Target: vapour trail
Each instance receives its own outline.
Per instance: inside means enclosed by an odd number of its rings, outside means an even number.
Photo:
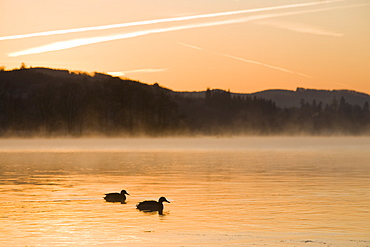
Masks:
[[[297,32],[318,35],[340,37],[344,35],[343,33],[338,33],[326,30],[320,27],[311,26],[306,24],[296,23],[292,23],[284,21],[279,21],[273,20],[275,21],[261,21],[255,22],[258,24],[270,26],[277,28],[284,29]]]
[[[126,23],[115,24],[98,26],[90,27],[69,29],[48,31],[26,34],[6,36],[0,37],[0,41],[3,40],[9,40],[27,38],[31,37],[46,36],[61,34],[75,33],[89,31],[105,30],[109,29],[127,27],[139,26],[143,25],[156,24],[170,22],[193,20],[207,18],[219,17],[250,13],[266,11],[277,10],[282,10],[291,8],[306,7],[326,4],[345,1],[347,0],[332,0],[334,1],[318,2],[306,3],[285,5],[279,6],[250,9],[248,9],[235,11],[223,12],[208,14],[195,15],[189,16],[168,18],[153,20],[141,21]]]
[[[195,46],[180,42],[178,42],[178,44],[191,48],[199,50],[203,50],[205,49]]]
[[[313,77],[302,73],[293,71],[280,67],[256,61],[252,60],[250,60],[226,54],[214,52],[211,52],[214,54],[230,58],[238,60],[245,62],[254,64],[263,66],[268,68],[277,70],[289,73],[298,75],[304,77],[308,78],[313,79]]]
[[[205,23],[189,25],[170,27],[171,28],[166,28],[147,30],[129,33],[117,35],[89,38],[77,39],[71,40],[52,43],[47,45],[33,48],[22,51],[9,54],[8,56],[12,57],[16,57],[18,56],[35,54],[54,51],[63,50],[81,46],[85,45],[92,44],[109,41],[131,38],[145,35],[159,33],[182,30],[194,28],[215,26],[220,25],[242,22],[245,20],[243,19],[233,19],[233,20]]]
[[[244,62],[245,62],[262,66],[272,69],[278,70],[289,73],[294,74],[308,78],[312,78],[310,79],[314,78],[310,76],[305,74],[293,71],[280,67],[264,63],[252,60],[250,60],[222,53],[208,51],[202,48],[188,44],[180,42],[178,42],[178,44],[186,47],[211,53],[216,55],[223,56],[229,58],[230,58]]]
[[[68,49],[85,45],[94,44],[103,42],[136,37],[151,34],[182,30],[195,28],[206,27],[245,22],[265,19],[279,17],[301,14],[306,13],[310,13],[338,9],[351,7],[364,6],[364,4],[359,5],[345,6],[337,7],[333,7],[320,9],[289,12],[275,14],[271,14],[251,16],[243,18],[233,19],[222,21],[194,24],[165,28],[146,30],[135,32],[116,35],[111,36],[107,36],[88,38],[70,40],[53,43],[46,45],[25,50],[8,54],[8,56],[13,57],[35,54]]]

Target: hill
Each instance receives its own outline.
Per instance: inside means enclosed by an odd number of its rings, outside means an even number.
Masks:
[[[363,93],[350,90],[321,90],[313,89],[297,88],[297,91],[279,89],[269,90],[262,91],[249,94],[237,93],[231,93],[232,96],[236,97],[238,96],[243,98],[246,97],[255,97],[274,101],[277,107],[284,108],[301,107],[302,100],[311,103],[315,100],[318,105],[321,101],[323,105],[331,104],[334,99],[339,100],[343,97],[349,104],[363,106],[366,102],[370,102],[370,95]],[[205,98],[206,91],[201,91],[199,92],[174,92],[184,95],[185,97],[198,98]],[[217,89],[213,89],[219,91],[224,91]]]
[[[317,103],[322,102],[323,105],[331,104],[334,99],[339,100],[343,97],[349,104],[363,106],[366,102],[370,102],[370,95],[367,94],[349,90],[321,90],[311,89],[297,88],[297,91],[281,90],[269,90],[258,92],[251,94],[251,96],[254,96],[273,100],[278,106],[283,108],[294,107],[300,107],[302,99],[306,102],[312,103],[314,100]]]
[[[44,68],[23,68],[18,70],[8,71],[0,71],[0,136],[83,136],[87,135],[128,136],[148,135],[152,136],[167,135],[272,135],[291,134],[327,135],[341,134],[352,135],[370,134],[370,124],[369,95],[347,90],[326,91],[300,88],[295,91],[283,90],[268,90],[251,94],[241,94],[217,89],[200,92],[178,92],[162,87],[158,84],[150,85],[136,81],[114,77],[99,73],[91,74]]]
[[[177,120],[175,104],[166,93],[165,90],[156,85],[149,85],[135,81],[122,79],[98,73],[91,75],[79,72],[71,72],[64,70],[57,70],[45,68],[31,68],[9,71],[0,71],[0,135],[78,135],[94,134],[115,135],[128,135],[143,132],[147,134],[170,131],[176,124],[172,122]]]

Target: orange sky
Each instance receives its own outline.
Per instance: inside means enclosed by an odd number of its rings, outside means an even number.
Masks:
[[[213,88],[229,89],[234,92],[252,92],[276,88],[293,90],[297,87],[324,89],[348,89],[370,93],[370,2],[366,0],[332,0],[310,1],[266,0],[255,1],[249,0],[134,0],[77,0],[26,0],[0,0],[0,65],[10,69],[18,67],[24,62],[28,66],[39,66],[91,72],[95,71],[115,74],[149,83],[155,82],[174,90],[204,90],[208,87]]]

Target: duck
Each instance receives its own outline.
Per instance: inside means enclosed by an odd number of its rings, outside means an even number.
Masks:
[[[141,202],[136,205],[137,209],[147,212],[158,211],[160,215],[161,214],[163,213],[163,202],[171,203],[164,197],[160,197],[158,201],[159,202],[152,200],[148,200]]]
[[[125,203],[126,197],[125,195],[129,195],[126,190],[123,190],[119,193],[109,193],[104,195],[107,195],[103,198],[108,202],[121,202],[122,204]]]

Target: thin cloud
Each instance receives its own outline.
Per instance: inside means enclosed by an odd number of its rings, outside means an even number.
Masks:
[[[157,69],[150,68],[146,69],[139,69],[126,71],[114,72],[107,72],[107,74],[114,76],[124,76],[128,74],[137,73],[150,73],[163,72],[168,70],[167,68],[163,69]]]
[[[3,40],[9,40],[26,38],[44,36],[73,33],[92,31],[105,30],[117,28],[138,26],[171,22],[183,21],[210,18],[228,16],[250,13],[275,10],[282,10],[292,8],[307,7],[332,3],[346,1],[344,0],[334,0],[336,1],[317,2],[294,4],[278,6],[259,8],[234,11],[214,13],[209,14],[193,15],[189,16],[168,18],[135,22],[115,24],[98,26],[90,27],[69,29],[48,31],[26,34],[6,36],[0,37],[0,41]]]
[[[123,76],[126,74],[123,72],[107,72],[106,74],[110,75],[114,77],[118,77]]]
[[[284,29],[297,32],[318,35],[330,36],[339,37],[343,36],[345,34],[339,33],[338,33],[326,30],[322,28],[300,23],[295,23],[283,21],[279,21],[275,20],[273,21],[261,21],[255,22],[258,24],[270,26],[281,29]]]

